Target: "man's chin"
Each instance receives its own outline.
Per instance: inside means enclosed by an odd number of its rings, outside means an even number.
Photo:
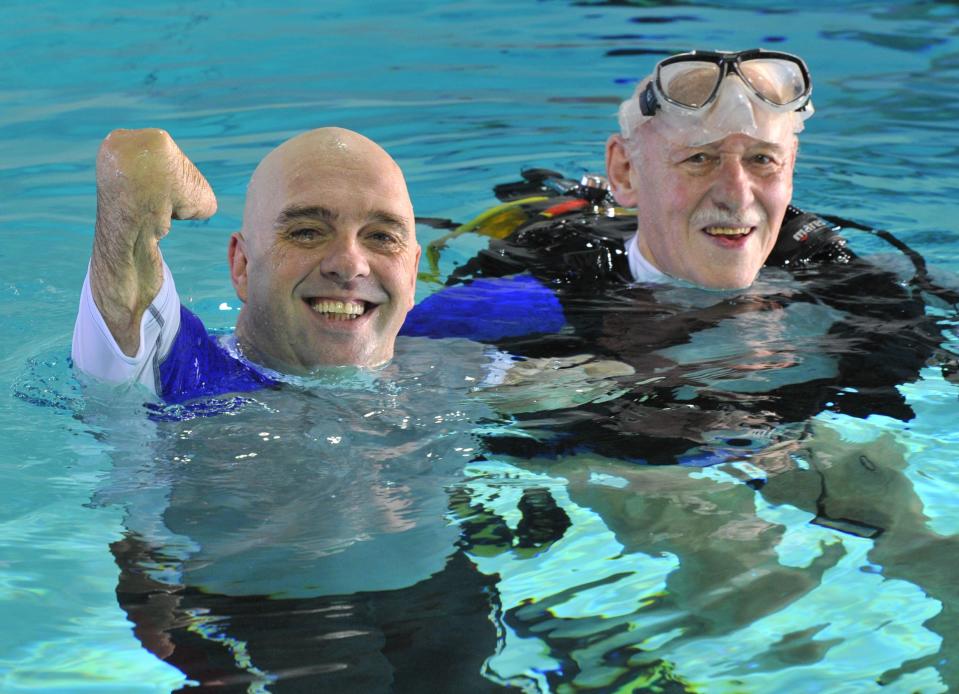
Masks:
[[[357,341],[358,344],[347,344],[335,346],[326,344],[323,349],[294,354],[279,355],[261,351],[243,350],[244,356],[251,361],[278,373],[299,376],[310,376],[344,367],[377,367],[389,361],[392,356],[392,350],[370,350],[368,341]]]
[[[720,291],[728,291],[745,289],[751,286],[758,275],[759,269],[751,268],[726,268],[725,272],[703,275],[687,280],[705,289]]]
[[[343,367],[357,367],[368,368],[381,366],[392,358],[393,352],[393,345],[379,345],[371,350],[371,341],[367,339],[358,339],[350,341],[345,340],[336,345],[326,344],[320,349],[304,355],[300,362],[300,369],[308,373],[315,373],[322,370]]]
[[[723,258],[710,268],[709,272],[702,273],[703,286],[715,290],[739,290],[747,288],[752,285],[758,275],[762,265],[752,252],[731,258]]]

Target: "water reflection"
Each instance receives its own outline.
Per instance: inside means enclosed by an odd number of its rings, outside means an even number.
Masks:
[[[204,415],[177,419],[178,407],[112,428],[106,410],[98,412],[115,460],[112,475],[98,493],[97,501],[126,507],[126,538],[110,547],[121,569],[118,597],[144,647],[205,686],[269,686],[269,690],[383,691],[412,679],[439,692],[476,677],[495,636],[489,617],[492,579],[477,573],[459,550],[459,527],[449,520],[449,489],[459,480],[463,463],[476,456],[472,428],[481,420],[492,426],[495,413],[471,394],[489,373],[489,350],[467,341],[411,341],[392,365],[374,377],[255,392],[227,411],[201,410]],[[455,665],[443,670],[420,667],[443,654],[458,653]]]
[[[121,570],[117,596],[145,647],[206,687],[245,690],[411,691],[704,690],[821,690],[837,680],[885,683],[920,691],[941,691],[958,677],[949,663],[955,644],[954,539],[929,530],[925,504],[910,481],[906,450],[895,436],[864,422],[868,435],[849,441],[827,415],[792,421],[791,411],[753,410],[755,403],[781,402],[769,394],[837,378],[837,361],[810,359],[806,352],[835,318],[837,308],[824,306],[820,324],[789,313],[777,303],[749,299],[709,318],[698,338],[676,346],[699,354],[619,350],[633,364],[587,356],[519,361],[466,341],[411,340],[389,378],[254,393],[228,412],[182,419],[143,416],[105,434],[114,451],[114,472],[97,499],[127,507],[127,537],[110,548]],[[651,466],[603,455],[603,429],[619,421],[638,460],[662,454],[678,465]],[[642,405],[652,386],[673,393],[675,408]],[[513,368],[490,381],[491,366],[505,359]],[[490,451],[523,443],[521,457]],[[602,320],[630,317],[625,302]],[[847,349],[855,344],[848,335],[833,345]]]
[[[853,446],[831,428],[818,423],[794,448],[699,471],[681,467],[638,468],[595,456],[574,456],[532,469],[527,461],[514,461],[513,475],[525,476],[529,484],[550,485],[558,504],[572,519],[568,532],[535,559],[505,545],[471,555],[483,572],[499,577],[504,639],[488,674],[498,681],[556,691],[563,682],[587,691],[673,688],[677,691],[823,691],[836,682],[881,682],[914,691],[946,691],[941,682],[956,682],[949,655],[956,648],[950,615],[955,593],[946,577],[958,568],[951,550],[956,538],[941,538],[927,529],[921,503],[903,474],[902,449],[887,435]],[[518,492],[515,479],[505,485],[488,482],[481,503],[487,514],[509,513]],[[884,532],[872,539],[848,528],[882,528]]]

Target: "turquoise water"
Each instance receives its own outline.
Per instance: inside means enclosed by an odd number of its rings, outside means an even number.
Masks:
[[[902,391],[918,417],[911,421],[821,414],[812,433],[816,460],[801,452],[781,475],[773,458],[763,495],[734,480],[734,470],[631,467],[589,455],[545,463],[491,456],[480,460],[474,430],[508,426],[510,420],[471,394],[484,358],[467,346],[446,352],[410,346],[397,382],[349,383],[356,397],[317,396],[297,403],[256,400],[232,415],[189,425],[156,424],[135,401],[106,404],[81,393],[65,364],[94,216],[93,160],[100,140],[112,127],[166,127],[211,181],[221,205],[213,221],[176,227],[163,248],[185,303],[215,329],[233,326],[236,303],[224,264],[227,235],[239,225],[246,179],[260,157],[283,138],[321,124],[343,124],[381,141],[405,169],[418,215],[466,220],[492,204],[491,187],[530,165],[575,173],[602,170],[602,143],[613,129],[616,104],[661,54],[694,46],[722,48],[768,45],[802,54],[813,72],[817,115],[806,124],[796,176],[797,204],[891,229],[927,257],[935,275],[956,286],[959,113],[959,7],[954,3],[789,3],[333,2],[284,5],[233,1],[203,4],[10,2],[0,66],[0,235],[0,309],[4,323],[0,410],[6,434],[0,465],[5,492],[0,522],[0,691],[172,691],[187,677],[143,648],[116,596],[118,568],[110,547],[132,530],[161,544],[168,556],[151,567],[155,579],[217,594],[282,597],[339,595],[359,566],[386,580],[352,585],[373,594],[389,625],[355,616],[354,632],[383,632],[392,652],[401,652],[395,625],[416,619],[389,601],[394,592],[422,608],[422,630],[442,629],[447,612],[477,628],[458,688],[625,691],[674,680],[690,691],[878,691],[942,691],[959,686],[959,596],[956,592],[957,388],[931,366]],[[186,597],[190,634],[223,648],[254,689],[282,691],[298,666],[315,677],[346,661],[370,673],[369,692],[394,678],[412,691],[418,675],[379,658],[375,638],[351,661],[335,649],[300,654],[285,631],[293,661],[268,669],[239,621],[218,631],[203,595]],[[570,525],[546,550],[480,542],[471,527],[519,529],[519,503],[528,488],[547,489]],[[813,524],[817,464],[835,471],[835,517],[852,508],[890,529],[877,541]],[[437,567],[473,565],[471,594],[491,596],[478,607],[454,591],[443,609],[430,596],[451,593]],[[446,273],[483,244],[465,237],[442,256]],[[364,597],[313,604],[325,614],[370,608]],[[416,375],[458,361],[472,365],[442,381]],[[862,253],[890,253],[881,242],[857,235],[852,244]],[[883,463],[881,477],[865,475],[862,458]],[[422,227],[423,243],[442,232]],[[424,280],[419,299],[438,289]],[[454,547],[462,532],[471,546]]]

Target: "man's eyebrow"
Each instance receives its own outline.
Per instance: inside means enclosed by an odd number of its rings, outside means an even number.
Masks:
[[[368,223],[377,223],[392,227],[407,234],[411,226],[411,220],[404,216],[381,210],[374,210],[367,218]]]
[[[283,209],[277,217],[275,223],[276,227],[281,227],[297,220],[317,220],[332,223],[336,221],[339,216],[334,210],[321,206],[308,206],[292,205]]]
[[[760,140],[754,147],[769,148],[779,150],[787,150],[789,147],[789,145],[780,142]]]
[[[295,221],[307,220],[320,221],[331,224],[337,222],[341,216],[337,211],[321,206],[312,206],[292,205],[283,209],[277,217],[275,224],[279,228]],[[375,210],[368,215],[366,223],[376,223],[392,227],[399,231],[408,232],[412,222],[406,217],[381,210]]]
[[[722,146],[721,142],[713,142],[694,147],[686,145],[678,144],[673,147],[670,151],[678,155],[683,155],[689,152],[707,151],[712,152],[716,152],[721,150]],[[789,145],[781,142],[756,139],[745,147],[745,151],[751,151],[757,149],[774,149],[780,151],[784,151],[789,149]]]

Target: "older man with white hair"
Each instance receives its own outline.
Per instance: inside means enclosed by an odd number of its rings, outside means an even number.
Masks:
[[[468,278],[512,275],[526,272],[554,283],[596,286],[597,281],[655,284],[685,281],[709,289],[741,289],[752,285],[764,263],[793,266],[822,261],[848,262],[854,258],[832,222],[790,206],[799,134],[814,110],[811,101],[812,84],[806,64],[794,54],[758,49],[735,52],[691,51],[661,61],[619,108],[619,132],[610,136],[606,144],[607,180],[589,174],[578,184],[542,168],[523,171],[525,181],[497,186],[495,193],[504,203],[432,244],[427,256],[432,259],[438,245],[466,230],[493,236],[489,249],[455,270],[449,284]],[[411,331],[423,314],[419,310],[403,330]]]
[[[607,171],[613,195],[621,205],[638,208],[637,233],[628,246],[630,266],[635,280],[658,281],[673,277],[711,288],[738,288],[750,285],[773,249],[792,193],[792,179],[798,144],[797,135],[812,112],[810,76],[802,60],[790,54],[757,49],[740,52],[692,52],[673,56],[659,63],[651,76],[640,83],[634,96],[623,103],[619,115],[621,132],[608,138],[606,150]]]

